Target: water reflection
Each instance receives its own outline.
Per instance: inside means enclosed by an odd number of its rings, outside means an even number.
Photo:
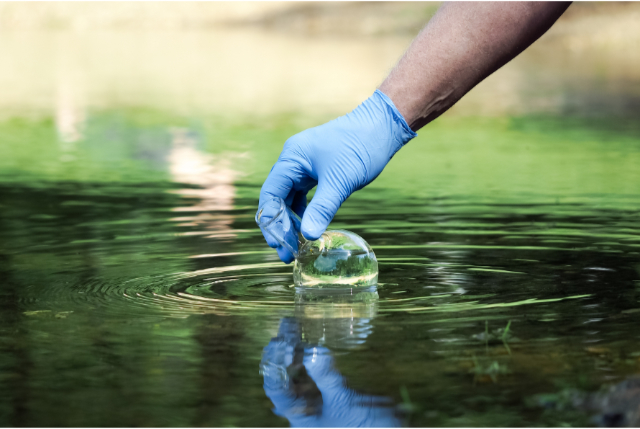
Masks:
[[[372,331],[371,321],[377,312],[377,292],[373,289],[354,295],[333,296],[326,294],[313,297],[307,292],[304,296],[296,294],[295,317],[286,317],[281,320],[278,333],[264,349],[260,369],[264,379],[264,391],[274,405],[274,413],[287,419],[293,427],[396,427],[401,425],[390,398],[362,394],[348,387],[347,379],[336,369],[333,350],[351,350],[364,343]]]
[[[185,204],[171,210],[175,212],[182,212],[197,213],[192,216],[182,216],[171,219],[180,222],[179,226],[193,226],[215,231],[215,238],[236,237],[231,231],[232,215],[225,215],[217,212],[233,209],[235,190],[234,182],[242,175],[233,165],[238,165],[238,160],[243,154],[230,154],[215,156],[204,152],[198,148],[199,144],[198,134],[186,128],[179,128],[175,127],[170,129],[172,135],[170,152],[168,156],[170,174],[174,182],[192,185],[195,187],[173,191],[184,198],[193,198],[195,203],[191,205]]]
[[[59,160],[65,162],[76,160],[75,154],[77,142],[83,138],[86,118],[86,113],[85,104],[82,99],[82,92],[78,79],[74,79],[69,73],[61,73],[61,77],[58,80],[55,99],[55,123],[58,136],[58,142],[61,153]]]
[[[8,386],[0,393],[0,422],[5,426],[274,426],[285,423],[271,408],[295,425],[399,425],[396,410],[406,410],[403,385],[411,399],[410,424],[420,426],[585,426],[592,414],[600,416],[599,424],[637,424],[637,384],[620,382],[640,369],[637,323],[640,282],[638,274],[640,154],[637,121],[525,117],[479,121],[444,118],[433,124],[421,143],[406,148],[367,192],[354,194],[341,209],[332,226],[356,231],[371,243],[380,260],[380,299],[328,303],[315,296],[294,295],[290,266],[282,265],[255,227],[253,217],[259,189],[283,143],[299,126],[275,117],[266,122],[236,124],[214,117],[189,118],[189,127],[167,129],[185,118],[121,109],[95,111],[96,82],[72,63],[58,81],[54,120],[0,122],[0,284],[0,377]],[[528,406],[535,393],[556,394],[576,388],[583,405]],[[162,57],[186,67],[171,55],[188,43],[162,45]],[[167,88],[171,69],[145,59],[146,69],[170,71],[157,84]],[[201,91],[211,103],[227,108],[226,100]],[[255,369],[266,344],[261,377]],[[268,97],[247,86],[247,97]],[[361,69],[347,67],[367,85]],[[307,63],[318,74],[327,73],[313,61]],[[424,180],[416,180],[416,171],[429,171]],[[95,60],[96,70],[113,67]],[[16,99],[4,93],[0,105]],[[295,111],[307,111],[300,99]],[[35,102],[26,91],[20,99]],[[0,74],[18,72],[8,66]],[[604,384],[608,390],[592,396]],[[314,56],[314,44],[305,55]]]

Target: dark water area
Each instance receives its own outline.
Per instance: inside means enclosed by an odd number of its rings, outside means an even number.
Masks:
[[[372,186],[355,194],[341,209],[331,227],[357,232],[373,247],[380,265],[378,299],[306,303],[296,299],[291,272],[265,244],[253,221],[260,185],[293,125],[207,129],[203,124],[170,129],[165,118],[141,120],[97,114],[88,121],[84,138],[71,145],[59,143],[50,122],[7,121],[0,128],[5,143],[0,151],[0,425],[7,426],[545,426],[637,425],[640,397],[634,377],[640,374],[640,243],[639,180],[640,136],[633,120],[610,121],[546,118],[467,120],[467,127],[446,118],[424,131]]]

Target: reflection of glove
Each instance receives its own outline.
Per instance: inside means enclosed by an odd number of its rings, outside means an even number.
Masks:
[[[373,95],[350,113],[317,127],[306,130],[288,139],[278,160],[272,169],[261,190],[260,203],[273,196],[283,198],[287,204],[302,217],[302,233],[307,239],[315,240],[324,232],[340,206],[352,193],[367,185],[377,177],[392,157],[403,145],[416,136],[389,98],[377,89]],[[291,262],[294,258],[287,249],[278,248],[278,254],[284,262]],[[306,194],[317,184],[318,188],[310,204],[306,208]],[[270,246],[277,247],[277,243],[267,240]]]
[[[275,406],[274,413],[288,419],[292,427],[395,427],[400,425],[400,421],[394,416],[394,410],[386,398],[359,394],[347,388],[344,378],[334,369],[333,360],[328,349],[321,347],[303,347],[304,354],[302,360],[306,372],[318,390],[300,384],[296,392],[289,379],[285,368],[293,363],[295,351],[302,349],[302,344],[290,335],[297,331],[289,319],[285,319],[281,326],[279,336],[273,339],[264,350],[262,364],[265,392]],[[314,400],[313,393],[319,391],[322,402]]]
[[[287,389],[289,380],[288,379],[287,368],[292,364],[295,347],[300,343],[301,335],[299,326],[295,318],[283,318],[279,329],[278,336],[272,339],[268,345],[264,348],[262,359],[260,366],[264,379],[265,390],[269,386],[273,389]]]

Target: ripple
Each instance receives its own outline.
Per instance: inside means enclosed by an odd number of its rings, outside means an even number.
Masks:
[[[589,202],[576,202],[559,206],[544,204],[484,204],[470,197],[468,202],[464,198],[427,200],[423,206],[407,205],[400,214],[396,207],[379,206],[372,211],[371,202],[352,199],[341,211],[331,227],[357,230],[366,238],[377,254],[380,266],[379,300],[376,314],[455,313],[538,306],[542,308],[556,302],[603,299],[614,278],[623,280],[635,262],[640,235],[635,223],[638,214],[628,207],[599,209]],[[163,259],[171,261],[176,270],[162,275],[138,275],[134,268],[127,267],[127,274],[118,272],[128,264],[120,261],[100,268],[98,275],[86,274],[78,267],[56,272],[46,285],[29,285],[19,297],[29,310],[60,310],[86,308],[94,312],[134,315],[153,312],[170,318],[209,313],[241,315],[292,311],[296,301],[292,278],[292,268],[278,261],[274,251],[266,247],[259,231],[253,224],[253,199],[235,208],[211,214],[204,210],[192,216],[175,217],[174,206],[165,207],[164,220],[155,215],[154,224],[147,230],[143,221],[87,220],[79,225],[83,228],[102,228],[101,234],[75,236],[66,242],[41,239],[32,242],[27,250],[33,255],[54,255],[61,266],[76,255],[91,251],[93,258],[130,256],[132,260],[142,260],[152,267],[144,272],[170,271],[163,266]],[[39,217],[35,218],[44,234],[49,234],[60,217]],[[225,228],[216,231],[222,220]],[[15,249],[16,255],[26,249]]]
[[[73,285],[62,283],[48,287],[45,293],[40,292],[30,301],[50,306],[80,306],[107,313],[126,314],[138,314],[142,311],[169,317],[183,318],[195,314],[235,315],[292,311],[295,303],[295,290],[291,284],[291,268],[278,262],[225,266],[161,276],[142,277],[131,279],[88,279]],[[543,304],[561,301],[588,298],[591,294],[572,295],[556,298],[533,298],[511,301],[506,297],[501,297],[499,302],[491,302],[496,299],[496,294],[468,295],[464,289],[452,289],[448,292],[434,292],[428,289],[403,291],[412,294],[419,293],[423,295],[398,298],[394,297],[396,284],[379,284],[378,313],[453,313]],[[511,271],[476,268],[465,268],[469,270],[482,271],[493,274],[515,274]],[[382,268],[393,268],[399,265],[395,262],[387,265],[381,263]],[[276,273],[251,272],[258,270],[280,270]],[[344,304],[328,304],[336,309]],[[447,268],[440,266],[435,269]]]

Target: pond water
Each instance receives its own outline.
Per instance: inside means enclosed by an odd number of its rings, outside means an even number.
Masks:
[[[230,3],[133,4],[78,8],[63,4],[5,4],[0,14],[0,426],[543,426],[640,425],[640,211],[640,41],[638,4],[575,4],[541,40],[481,84],[398,153],[376,181],[343,204],[330,228],[354,231],[371,245],[378,259],[379,285],[355,296],[295,295],[291,265],[283,265],[253,222],[260,188],[288,136],[341,115],[370,95],[438,5],[417,3],[378,3],[301,5],[244,3],[234,12]],[[235,27],[220,24],[233,17]]]
[[[309,425],[552,426],[612,423],[634,424],[632,410],[638,404],[638,391],[626,386],[640,370],[640,212],[640,130],[635,119],[544,116],[485,118],[441,118],[395,157],[383,176],[344,204],[331,226],[359,233],[373,248],[379,261],[378,299],[296,301],[291,266],[282,264],[253,223],[260,186],[286,138],[304,127],[293,119],[279,118],[260,125],[173,116],[151,111],[131,109],[91,113],[87,118],[80,138],[59,136],[51,119],[10,119],[0,123],[0,375],[0,424],[7,426],[267,426]],[[606,402],[612,385],[620,400]]]

